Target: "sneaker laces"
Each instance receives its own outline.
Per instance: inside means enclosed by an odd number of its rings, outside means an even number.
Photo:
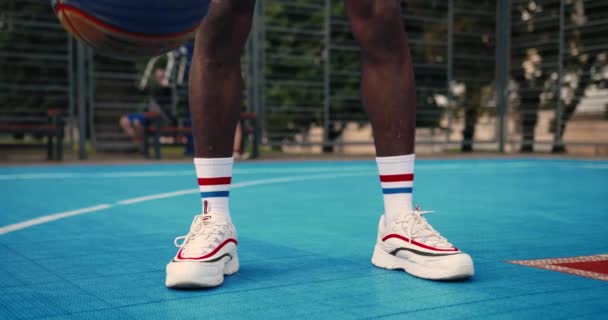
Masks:
[[[200,215],[196,215],[193,221],[189,233],[183,236],[176,237],[174,240],[174,245],[182,250],[183,255],[195,255],[200,254],[209,250],[213,250],[216,246],[220,244],[225,233],[226,225],[220,225],[212,223],[205,223]]]
[[[425,214],[432,213],[435,211],[423,211],[418,204],[414,210],[405,215],[403,219],[395,222],[395,223],[400,224],[403,230],[405,230],[410,243],[415,239],[423,243],[434,247],[443,248],[450,248],[454,247],[450,242],[431,226],[423,216]]]

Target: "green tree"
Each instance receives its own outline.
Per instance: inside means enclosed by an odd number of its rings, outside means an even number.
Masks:
[[[565,0],[565,43],[563,75],[566,80],[559,84],[557,70],[558,45],[560,1],[555,0],[538,3],[530,0],[516,8],[521,22],[514,27],[513,43],[528,43],[528,46],[519,46],[524,50],[514,56],[515,64],[521,68],[513,75],[519,86],[520,103],[519,107],[522,131],[522,139],[521,152],[533,152],[534,132],[538,118],[538,111],[544,108],[556,109],[557,99],[562,99],[563,111],[559,139],[554,141],[553,152],[566,152],[564,146],[556,142],[563,137],[569,121],[585,95],[585,91],[593,85],[603,88],[606,84],[606,77],[603,71],[606,66],[606,47],[602,45],[606,40],[600,19],[608,12],[608,3],[599,1]],[[555,119],[551,128],[554,130],[556,125]]]
[[[268,140],[275,145],[292,140],[295,134],[305,134],[312,125],[324,125],[323,107],[324,101],[324,38],[325,0],[297,0],[293,1],[267,1],[264,18],[266,34],[264,49],[266,53],[265,75],[266,79],[266,127]],[[418,113],[417,121],[420,126],[437,126],[441,112],[434,99],[436,93],[446,94],[446,30],[445,20],[447,6],[445,1],[404,1],[403,12],[405,24],[408,31],[416,70]],[[339,138],[347,123],[365,124],[369,123],[361,106],[359,94],[360,78],[360,49],[353,38],[342,1],[333,0],[331,10],[331,78],[329,84],[331,88],[331,105],[327,136],[331,142]],[[327,146],[324,151],[331,152],[332,148]]]
[[[464,118],[464,124],[462,135],[461,151],[468,152],[473,151],[473,145],[478,118],[485,111],[490,112],[488,108],[483,108],[484,94],[492,84],[494,76],[494,57],[495,1],[481,0],[459,0],[454,2],[454,80],[463,86],[462,92],[455,95],[459,104],[455,110],[458,114],[461,110]]]

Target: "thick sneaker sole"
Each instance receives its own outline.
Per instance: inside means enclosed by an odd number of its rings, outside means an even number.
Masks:
[[[371,261],[376,267],[387,269],[401,269],[414,276],[425,279],[436,280],[451,280],[468,278],[474,275],[474,269],[473,262],[470,256],[464,253],[431,258],[419,256],[413,253],[406,258],[397,257],[386,252],[376,244]]]
[[[221,285],[224,279],[224,275],[231,275],[237,272],[239,268],[239,261],[237,253],[231,258],[227,256],[216,262],[202,262],[192,261],[170,262],[166,268],[166,286],[170,288],[190,289],[215,287]]]

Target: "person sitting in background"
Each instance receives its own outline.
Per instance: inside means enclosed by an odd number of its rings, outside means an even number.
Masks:
[[[177,118],[172,107],[173,97],[173,93],[172,89],[169,85],[168,80],[165,74],[165,70],[161,68],[157,68],[155,71],[156,84],[148,89],[150,100],[145,109],[145,112],[158,112],[163,120],[163,122],[172,126],[177,126]],[[146,124],[145,114],[141,112],[137,113],[126,114],[121,117],[119,123],[124,132],[131,138],[134,143],[139,144],[143,143],[144,133],[144,128]]]

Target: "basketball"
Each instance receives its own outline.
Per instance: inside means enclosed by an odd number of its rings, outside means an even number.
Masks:
[[[52,0],[53,7],[64,28],[77,38],[91,46],[99,52],[115,56],[130,57],[147,57],[159,55],[169,51],[179,46],[192,37],[195,31],[207,13],[212,0],[182,0],[178,1],[166,0],[128,0]]]

